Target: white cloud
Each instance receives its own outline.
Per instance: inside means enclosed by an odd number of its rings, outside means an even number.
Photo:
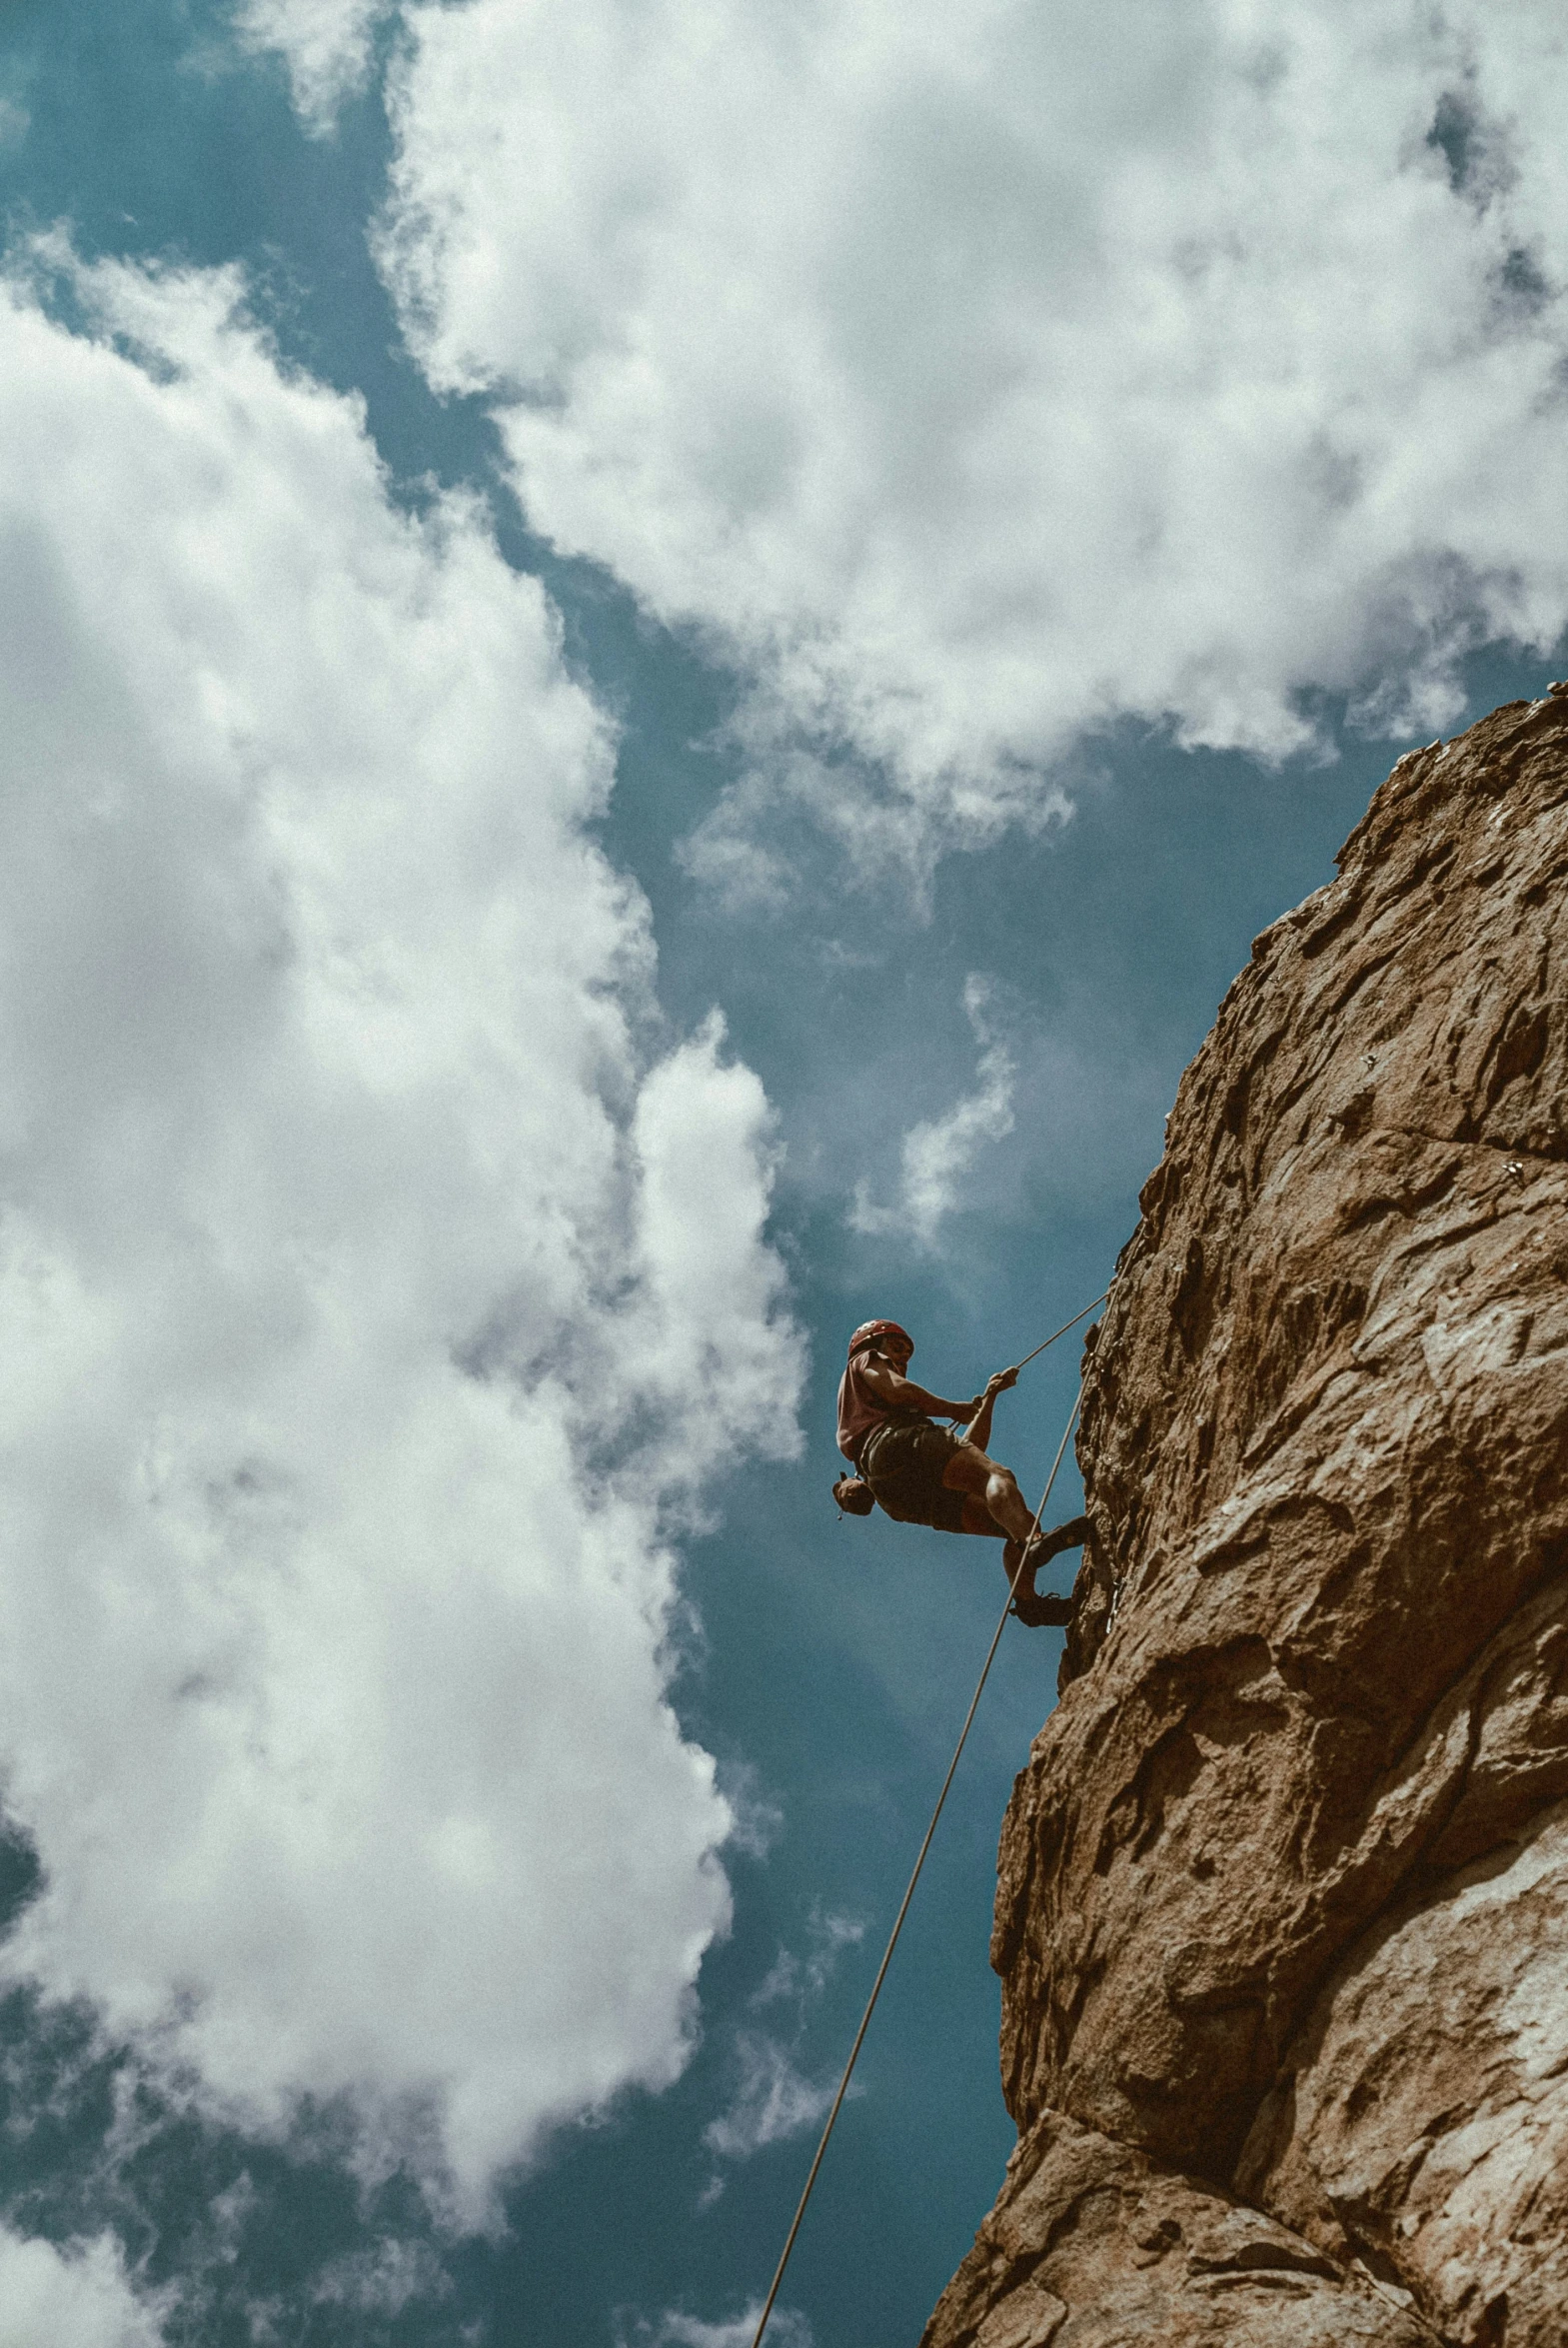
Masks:
[[[752,899],[782,886],[765,841],[773,798],[808,804],[873,856],[987,838],[1001,818],[1062,812],[1040,768],[1119,714],[1172,725],[1182,741],[1285,755],[1309,741],[1304,692],[1347,693],[1374,729],[1434,728],[1456,712],[1455,662],[1479,639],[1552,640],[1568,618],[1568,555],[1558,521],[1567,498],[1568,42],[1557,7],[1227,0],[1042,10],[1021,0],[808,0],[765,10],[727,0],[472,0],[404,9],[415,40],[390,84],[399,151],[382,255],[432,382],[493,395],[534,526],[614,569],[663,620],[691,625],[751,680],[741,729],[756,766],[691,848],[696,870]]]
[[[776,2031],[744,2026],[735,2033],[733,2053],[736,2085],[729,2105],[705,2128],[703,2142],[720,2162],[738,2163],[823,2119],[836,2091],[838,2073],[814,2082],[805,2076],[796,2061],[810,2006],[820,1997],[843,1950],[860,1943],[864,1926],[845,1916],[814,1911],[808,1921],[808,1947],[803,1958],[784,1948],[748,2002],[754,2013],[784,2005],[795,2009],[788,2044]],[[710,2206],[724,2191],[724,2172],[716,2170],[705,2189],[701,2205]]]
[[[383,2238],[367,2249],[344,2255],[329,2263],[314,2281],[311,2294],[313,2303],[345,2307],[359,2314],[395,2320],[415,2301],[435,2302],[450,2296],[453,2286],[450,2274],[429,2243]]]
[[[748,2002],[755,2011],[783,2002],[794,2002],[803,2021],[808,2000],[821,1995],[843,1950],[859,1944],[863,1936],[864,1924],[845,1915],[813,1908],[807,1922],[807,1952],[803,1958],[784,1948]]]
[[[166,2302],[140,2300],[132,2289],[116,2246],[108,2236],[71,2244],[64,2252],[42,2239],[25,2239],[0,2226],[0,2348],[158,2348],[164,2336],[160,2320]]]
[[[17,284],[0,301],[0,1748],[8,1806],[38,1843],[47,1885],[3,1951],[7,1972],[97,2002],[109,2025],[254,2125],[284,2124],[300,2091],[356,2100],[365,2162],[415,2156],[465,2220],[483,2220],[494,2176],[554,2123],[682,2068],[701,1953],[729,1917],[719,1850],[731,1822],[708,1755],[684,1741],[665,1694],[674,1528],[701,1515],[704,1478],[754,1448],[790,1452],[799,1354],[763,1235],[774,1154],[767,1102],[714,1023],[647,1066],[653,958],[645,907],[585,835],[612,777],[605,723],[561,668],[554,615],[460,501],[419,522],[392,510],[356,406],[281,368],[234,311],[235,280],[103,268],[71,277],[97,332],[67,333]]]
[[[680,2310],[666,2310],[656,2319],[622,2317],[618,2329],[619,2348],[751,2348],[762,2312],[762,2299],[751,2302],[742,2314],[728,2321],[708,2322]],[[777,2306],[770,2317],[768,2339],[779,2348],[811,2348],[812,2332],[807,2318],[798,2310]]]
[[[837,2080],[809,2081],[796,2069],[791,2051],[766,2032],[740,2031],[735,2042],[740,2081],[730,2106],[705,2128],[703,2142],[719,2159],[744,2161],[771,2144],[784,2139],[821,2120],[832,2100]]]
[[[987,1014],[995,983],[976,973],[965,980],[964,1008],[980,1050],[976,1065],[976,1088],[938,1119],[918,1122],[902,1137],[899,1194],[893,1206],[876,1206],[863,1177],[857,1184],[850,1219],[854,1228],[870,1234],[907,1230],[919,1246],[931,1248],[942,1219],[960,1203],[963,1182],[985,1147],[1001,1141],[1013,1130],[1014,1061],[1008,1048],[994,1034]]]
[[[254,52],[277,52],[287,64],[294,103],[307,127],[314,136],[330,135],[344,100],[364,89],[370,68],[372,39],[376,26],[394,12],[398,0],[237,0],[233,23],[242,46]]]
[[[721,1788],[733,1819],[729,1841],[730,1847],[756,1859],[766,1860],[784,1824],[784,1812],[764,1790],[761,1778],[754,1764],[740,1760],[731,1762],[721,1773]]]

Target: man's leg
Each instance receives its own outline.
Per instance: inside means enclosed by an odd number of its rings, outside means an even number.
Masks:
[[[957,1445],[943,1477],[944,1485],[964,1492],[963,1531],[1004,1535],[1003,1566],[1020,1615],[1039,1623],[1062,1622],[1070,1618],[1070,1600],[1041,1597],[1035,1592],[1034,1577],[1039,1566],[1061,1551],[1080,1545],[1088,1533],[1087,1519],[1078,1518],[1036,1535],[1025,1550],[1023,1545],[1033,1528],[1033,1518],[1010,1471],[970,1444]]]
[[[1010,1469],[996,1462],[971,1442],[956,1444],[942,1477],[945,1486],[965,1494],[964,1529],[997,1532],[1009,1540],[1022,1541],[1027,1538],[1034,1520]],[[970,1523],[975,1512],[968,1503],[977,1503],[991,1521]]]
[[[1033,1581],[1038,1568],[1061,1551],[1080,1546],[1088,1537],[1090,1527],[1085,1517],[1078,1517],[1040,1534],[1030,1545],[1015,1584],[1011,1578],[1018,1565],[1019,1550],[1010,1540],[1003,1549],[1003,1562],[1009,1573],[1009,1584],[1015,1588],[1014,1608],[1020,1619],[1030,1626],[1062,1626],[1070,1622],[1074,1610],[1072,1596],[1036,1592]]]
[[[978,1502],[991,1524],[976,1524],[975,1530],[1001,1534],[1004,1540],[1028,1540],[1028,1529],[1034,1520],[1012,1470],[987,1455],[975,1444],[953,1444],[953,1455],[940,1478],[950,1491],[961,1491],[964,1496],[964,1532],[975,1513],[968,1502]]]

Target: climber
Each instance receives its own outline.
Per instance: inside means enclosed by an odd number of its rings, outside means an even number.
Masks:
[[[905,1374],[914,1342],[898,1323],[883,1319],[862,1323],[849,1339],[848,1360],[838,1391],[838,1446],[856,1472],[834,1483],[834,1496],[849,1513],[866,1514],[874,1502],[897,1521],[921,1523],[948,1532],[1003,1538],[1003,1565],[1014,1592],[1013,1611],[1029,1626],[1062,1625],[1071,1619],[1071,1599],[1034,1591],[1034,1575],[1041,1563],[1087,1538],[1088,1522],[1080,1517],[1029,1539],[1033,1520],[1011,1470],[987,1456],[994,1400],[1017,1381],[1016,1367],[993,1373],[981,1394],[965,1400],[946,1399],[911,1381]],[[963,1422],[949,1429],[933,1423],[938,1417]]]

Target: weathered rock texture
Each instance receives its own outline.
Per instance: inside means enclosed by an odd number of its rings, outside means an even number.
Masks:
[[[1568,694],[1500,710],[1459,740],[1402,758],[1340,857],[1340,878],[1262,936],[1183,1083],[1088,1364],[1079,1447],[1092,1526],[1061,1696],[1017,1782],[1002,1833],[993,1961],[1003,1980],[1002,2072],[1021,2140],[999,2203],[931,2321],[928,2347],[1443,2340],[1475,2348],[1563,2348],[1568,2311]]]

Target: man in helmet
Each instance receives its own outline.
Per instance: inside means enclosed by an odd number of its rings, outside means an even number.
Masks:
[[[942,1397],[915,1383],[906,1374],[914,1342],[897,1322],[874,1319],[854,1330],[838,1395],[838,1444],[859,1478],[840,1477],[833,1489],[841,1504],[863,1513],[872,1500],[897,1520],[1004,1539],[1003,1561],[1019,1619],[1032,1626],[1065,1624],[1071,1617],[1071,1600],[1034,1591],[1037,1567],[1060,1551],[1081,1544],[1089,1529],[1081,1517],[1029,1539],[1033,1518],[1011,1470],[987,1456],[995,1397],[1016,1383],[1016,1368],[993,1373],[981,1395],[959,1400]],[[950,1429],[934,1423],[939,1417],[964,1422]]]

